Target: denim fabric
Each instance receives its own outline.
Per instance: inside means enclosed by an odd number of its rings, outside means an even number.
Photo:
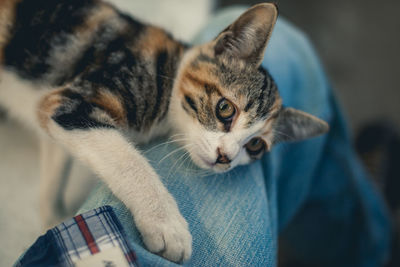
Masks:
[[[263,62],[276,81],[285,105],[309,112],[327,121],[331,127],[329,134],[303,142],[278,145],[260,160],[250,165],[239,167],[226,174],[204,176],[202,171],[195,168],[182,153],[176,152],[165,158],[176,146],[169,144],[159,145],[160,141],[143,148],[147,156],[168,189],[174,196],[183,215],[188,221],[193,238],[193,256],[186,266],[277,266],[278,235],[280,234],[292,258],[311,266],[381,266],[388,256],[391,231],[387,212],[382,200],[368,179],[353,150],[345,122],[324,73],[323,69],[306,37],[284,19],[278,19]],[[79,213],[104,205],[111,205],[123,225],[141,266],[172,266],[176,265],[146,250],[135,227],[130,214],[121,202],[114,197],[106,186],[100,183],[93,191]],[[197,42],[210,40],[245,9],[233,8],[216,15],[198,38]]]

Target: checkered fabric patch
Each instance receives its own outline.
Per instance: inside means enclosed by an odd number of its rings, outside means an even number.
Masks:
[[[79,215],[78,215],[71,219],[62,223],[51,230],[53,233],[59,245],[64,251],[63,260],[73,265],[77,261],[114,247],[119,247],[123,252],[130,266],[137,266],[135,253],[129,246],[124,237],[122,226],[112,210],[111,206],[104,206]]]
[[[49,231],[38,239],[17,262],[14,266],[134,266],[138,266],[135,254],[125,239],[124,231],[118,219],[110,206],[104,206],[76,216],[62,223]],[[100,261],[101,265],[97,264]],[[115,264],[118,262],[122,264]]]

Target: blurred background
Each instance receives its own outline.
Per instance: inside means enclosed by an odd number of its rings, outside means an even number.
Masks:
[[[281,16],[285,17],[306,33],[313,43],[325,67],[334,89],[341,102],[354,136],[355,145],[376,183],[381,188],[397,222],[400,226],[399,192],[400,142],[398,136],[400,129],[400,52],[400,20],[398,14],[400,10],[400,1],[388,0],[379,2],[371,0],[338,0],[334,1],[322,0],[277,0]],[[0,200],[3,206],[0,210],[0,266],[10,266],[15,260],[42,232],[38,215],[38,148],[35,136],[19,125],[6,117],[5,113],[0,111]],[[216,9],[232,5],[251,5],[261,2],[253,0],[202,0],[149,0],[145,1],[123,0],[110,0],[125,11],[130,12],[141,19],[166,28],[179,38],[189,40],[207,21],[208,16]],[[391,266],[400,266],[400,262],[394,259]]]

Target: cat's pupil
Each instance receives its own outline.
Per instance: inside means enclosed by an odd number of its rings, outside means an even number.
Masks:
[[[223,106],[221,108],[222,111],[226,111],[224,110],[228,109],[228,104],[224,103],[226,104],[223,104]]]
[[[251,145],[251,146],[256,147],[260,142],[261,141],[257,138],[258,139],[253,139]]]

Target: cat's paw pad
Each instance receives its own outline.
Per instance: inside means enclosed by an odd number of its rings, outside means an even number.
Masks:
[[[186,261],[190,258],[192,250],[192,237],[188,229],[188,226],[186,222],[182,217],[179,216],[173,219],[169,218],[166,220],[159,221],[155,219],[150,223],[141,228],[141,232],[145,245],[150,251],[159,255],[173,262],[182,262]]]

